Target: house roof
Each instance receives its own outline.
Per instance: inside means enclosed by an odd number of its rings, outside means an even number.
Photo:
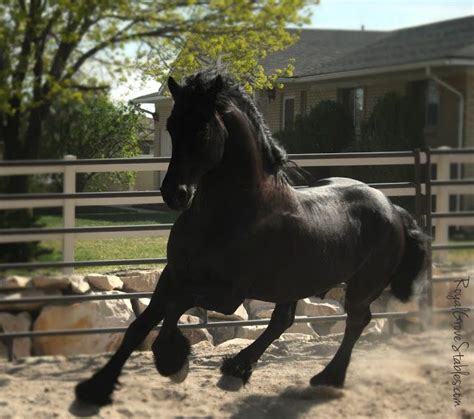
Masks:
[[[336,74],[358,70],[383,68],[408,64],[432,62],[439,60],[474,60],[474,16],[466,17],[388,32],[304,30],[302,34],[301,41],[286,50],[275,54],[265,64],[265,69],[271,69],[293,57],[296,61],[296,69],[293,78],[300,78],[328,74]]]
[[[266,72],[285,67],[293,59],[295,68],[293,77],[283,78],[282,81],[304,81],[312,78],[329,76],[335,78],[364,70],[376,72],[405,65],[423,65],[444,60],[469,60],[474,66],[474,16],[461,18],[387,32],[370,31],[303,29],[300,34],[300,39],[287,49],[269,55],[263,62]],[[133,103],[155,103],[161,100],[172,100],[160,91],[132,99]]]

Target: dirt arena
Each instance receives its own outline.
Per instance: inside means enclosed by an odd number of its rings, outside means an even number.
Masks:
[[[216,387],[222,357],[237,352],[240,346],[227,346],[212,348],[199,344],[194,347],[189,377],[183,384],[174,384],[158,375],[153,366],[151,352],[135,353],[127,364],[122,379],[123,387],[115,393],[114,404],[97,411],[90,407],[78,406],[73,400],[73,386],[105,362],[107,356],[45,357],[28,358],[12,363],[4,362],[0,364],[0,418],[65,418],[77,416],[91,416],[103,418],[227,417],[238,418],[418,418],[474,418],[474,358],[471,348],[461,347],[463,370],[471,374],[461,376],[461,405],[454,408],[452,380],[453,362],[453,331],[445,330],[393,336],[389,338],[378,335],[365,335],[359,342],[353,355],[344,390],[308,387],[309,379],[325,365],[336,350],[342,336],[335,335],[310,341],[292,338],[276,341],[263,357],[249,384],[238,392],[224,391]],[[463,341],[473,343],[474,335],[463,335]]]

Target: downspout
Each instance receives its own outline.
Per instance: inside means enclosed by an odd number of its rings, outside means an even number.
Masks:
[[[428,65],[426,68],[426,73],[429,78],[453,93],[459,98],[458,123],[458,137],[457,148],[463,148],[463,139],[464,117],[464,97],[462,93],[453,87],[436,76],[432,74],[431,69]],[[460,211],[461,203],[461,195],[456,195],[456,212]],[[456,170],[458,179],[461,179],[462,164],[458,163]]]
[[[463,142],[464,120],[464,98],[463,94],[452,86],[442,80],[436,76],[431,72],[431,67],[427,66],[426,69],[426,73],[429,78],[445,88],[456,95],[459,99],[458,116],[458,135],[457,148],[463,148]]]

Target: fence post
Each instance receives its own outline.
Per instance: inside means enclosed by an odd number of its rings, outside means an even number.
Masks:
[[[447,244],[449,241],[449,225],[448,221],[442,218],[435,219],[435,242],[442,244]],[[441,155],[438,156],[437,173],[437,180],[450,180],[450,161],[449,156]],[[443,187],[437,189],[436,196],[436,212],[441,212],[445,213],[449,212],[449,192],[447,188],[441,188]],[[436,251],[436,261],[441,262],[447,260],[448,253],[446,250]]]
[[[63,204],[63,224],[64,228],[75,228],[75,201],[70,199],[64,199]],[[63,236],[63,262],[74,262],[75,258],[75,238],[73,233],[65,233]],[[76,192],[76,176],[75,167],[67,165],[64,167],[63,188],[63,193],[68,194]],[[70,267],[66,267],[62,269],[64,274],[73,274],[74,268]],[[63,160],[76,160],[76,156],[72,155],[65,155]]]

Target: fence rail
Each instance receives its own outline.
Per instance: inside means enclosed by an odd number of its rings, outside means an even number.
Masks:
[[[63,261],[52,262],[0,263],[0,270],[25,269],[60,268],[68,272],[77,267],[160,264],[167,263],[165,258],[124,259],[76,261],[74,257],[75,240],[121,236],[165,236],[169,234],[172,224],[75,227],[75,208],[81,206],[106,205],[156,204],[164,202],[159,191],[96,192],[76,193],[76,173],[128,171],[166,171],[169,163],[169,158],[149,158],[90,160],[77,160],[71,155],[59,161],[0,161],[0,176],[32,175],[63,173],[63,193],[25,194],[0,194],[0,210],[32,208],[62,207],[64,224],[62,228],[0,229],[0,243],[9,243],[45,240],[63,240]],[[474,149],[439,150],[362,153],[340,153],[291,155],[290,159],[302,167],[367,166],[391,166],[402,165],[415,167],[415,178],[413,182],[378,183],[370,185],[390,196],[414,196],[416,203],[416,216],[430,234],[432,223],[436,229],[436,240],[430,251],[443,252],[450,249],[474,249],[474,244],[449,244],[448,239],[448,229],[450,225],[474,225],[474,211],[449,212],[449,194],[473,194],[474,179],[450,179],[451,164],[474,164]],[[80,296],[37,297],[0,300],[0,311],[3,304],[38,302],[68,304],[72,302],[91,300],[148,298],[152,293],[131,293],[116,295],[99,294]],[[109,328],[105,329],[80,329],[9,333],[1,334],[0,338],[8,343],[11,355],[12,342],[15,338],[80,334],[124,332],[127,328]],[[205,322],[182,327],[213,327],[268,324],[268,320],[256,320],[221,322],[207,322],[207,315]],[[346,314],[334,316],[298,317],[295,322],[339,321],[346,318]],[[372,317],[390,319],[421,315],[417,312],[375,313]],[[429,289],[426,307],[431,313],[447,313],[449,309],[437,309],[432,307]],[[429,271],[430,283],[448,281],[453,278],[447,277],[433,281]],[[435,197],[436,213],[431,212],[432,196]],[[436,166],[437,178],[431,180],[432,168]]]

